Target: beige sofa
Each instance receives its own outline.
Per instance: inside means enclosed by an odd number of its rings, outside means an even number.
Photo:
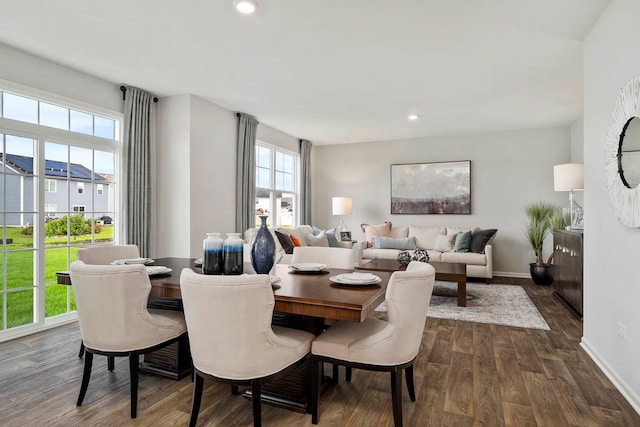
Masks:
[[[391,228],[391,238],[401,239],[414,236],[416,237],[416,246],[427,251],[430,261],[449,262],[458,262],[467,264],[467,277],[483,278],[489,281],[493,276],[492,249],[491,243],[493,238],[487,243],[484,249],[484,253],[466,252],[454,252],[453,249],[449,251],[441,252],[435,249],[438,235],[446,235],[451,236],[463,231],[473,231],[471,229],[452,227],[407,226]],[[362,258],[367,259],[396,259],[398,255],[403,250],[395,249],[377,249],[370,247],[363,250]]]

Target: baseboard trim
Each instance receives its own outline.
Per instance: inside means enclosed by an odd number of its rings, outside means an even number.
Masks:
[[[597,365],[638,414],[640,414],[640,398],[616,372],[600,355],[589,343],[583,336],[580,345],[589,356]]]
[[[519,278],[529,278],[531,277],[529,273],[523,273],[509,272],[497,271],[493,271],[493,275],[496,276],[510,277]]]

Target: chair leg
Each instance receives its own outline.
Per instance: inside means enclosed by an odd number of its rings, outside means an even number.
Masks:
[[[351,382],[352,376],[352,368],[350,367],[346,367],[346,377],[345,375],[346,382]]]
[[[394,423],[395,427],[402,427],[402,373],[397,371],[399,369],[394,369],[391,373],[392,404]]]
[[[231,391],[232,395],[239,395],[239,389],[237,385],[236,384],[232,384],[231,387]]]
[[[316,359],[317,358],[312,357],[311,362],[311,378],[310,382],[311,390],[309,402],[310,412],[312,416],[312,424],[318,424],[319,418],[319,400],[321,377],[321,372],[323,363]]]
[[[251,380],[252,397],[253,415],[254,427],[261,427],[261,380]]]
[[[84,366],[83,376],[81,384],[81,387],[77,402],[77,406],[81,406],[87,390],[91,374],[92,365],[93,357],[93,353],[89,352],[86,352]]]
[[[115,357],[113,356],[107,356],[108,358],[108,369],[110,372],[114,371],[115,365]]]
[[[413,365],[411,365],[405,369],[405,375],[409,396],[411,401],[414,402],[416,401],[415,395],[414,380],[413,369]]]
[[[194,381],[191,412],[190,416],[189,427],[195,427],[196,425],[200,407],[203,388],[204,378],[199,375],[194,371]]]
[[[82,358],[85,352],[85,347],[83,342],[81,339],[80,350],[79,348],[78,358]]]
[[[339,381],[339,365],[337,364],[333,364],[332,368],[332,378],[334,383],[337,384]]]
[[[139,355],[137,352],[131,352],[129,356],[130,379],[131,395],[131,418],[136,418],[137,414],[137,405],[138,383],[138,377]]]

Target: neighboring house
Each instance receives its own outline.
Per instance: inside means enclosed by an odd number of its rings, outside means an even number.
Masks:
[[[111,211],[109,200],[109,181],[103,176],[97,173],[92,175],[92,171],[83,165],[50,160],[45,160],[45,189],[44,210],[48,218],[54,218],[65,215],[69,212],[90,212],[95,213],[94,218],[99,218]],[[34,211],[34,184],[33,157],[0,153],[0,164],[6,168],[6,183],[4,187],[0,185],[0,200],[4,200],[6,211],[26,212]],[[33,224],[34,220],[31,215],[18,213],[13,214],[7,213],[5,224],[9,226],[24,226]],[[5,187],[7,192],[4,196]]]

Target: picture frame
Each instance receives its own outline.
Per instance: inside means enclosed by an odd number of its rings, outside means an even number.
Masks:
[[[584,228],[584,213],[583,209],[574,209],[573,216],[573,220],[570,228],[573,230],[583,230]]]
[[[340,234],[340,241],[351,241],[351,232],[349,231],[341,231]]]
[[[471,161],[459,161],[403,164],[390,164],[390,170],[391,187],[390,208],[391,214],[471,214]]]

